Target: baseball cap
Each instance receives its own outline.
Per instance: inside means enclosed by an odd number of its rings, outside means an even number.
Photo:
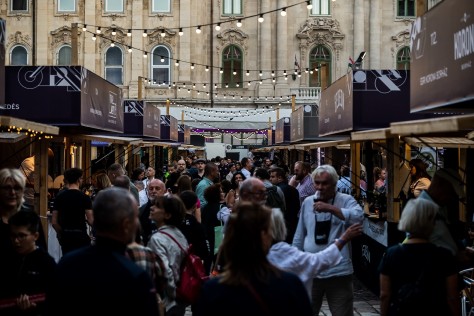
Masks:
[[[452,186],[459,198],[465,198],[464,185],[464,183],[459,174],[457,171],[451,168],[441,168],[435,172],[434,177],[438,177],[442,178],[451,184]]]

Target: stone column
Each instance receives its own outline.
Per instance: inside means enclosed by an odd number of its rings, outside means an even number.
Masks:
[[[258,97],[273,96],[273,84],[271,79],[271,63],[272,57],[271,50],[273,46],[272,43],[272,34],[271,36],[272,28],[272,14],[267,14],[264,16],[265,20],[260,26],[259,43],[259,70],[263,71],[262,77],[258,76],[259,80],[261,78],[265,79],[262,84],[258,84]],[[260,12],[267,12],[271,10],[271,0],[261,0]]]
[[[90,0],[86,0],[84,4],[84,8],[85,14],[84,19],[84,23],[88,25],[87,29],[89,32],[83,32],[83,35],[79,37],[78,42],[82,44],[78,45],[81,52],[79,55],[79,60],[81,60],[81,54],[82,56],[82,65],[89,70],[98,73],[95,68],[97,57],[97,51],[100,44],[101,38],[98,36],[96,41],[91,40],[93,35],[90,31],[95,33],[96,29],[90,25],[97,25],[96,14],[96,1]],[[43,1],[37,1],[37,3],[41,3]]]
[[[36,8],[37,12],[36,17],[36,43],[32,43],[32,48],[37,47],[36,54],[36,65],[47,65],[51,63],[48,59],[51,55],[51,47],[48,41],[48,36],[51,30],[51,24],[49,21],[49,17],[53,15],[54,11],[54,6],[48,5],[48,1],[36,1]],[[42,53],[42,48],[46,48],[47,53]],[[32,55],[30,55],[30,65],[34,62],[31,58]],[[23,32],[24,36],[28,34],[28,31],[24,33]],[[50,12],[49,8],[53,8]],[[54,60],[52,64],[56,64]],[[30,53],[34,52],[31,49]],[[31,38],[34,37],[30,34]],[[8,24],[7,27],[8,30]]]
[[[277,70],[287,69],[289,61],[287,47],[288,47],[287,42],[288,36],[287,32],[288,28],[288,17],[282,17],[278,11],[276,14],[276,32],[275,36],[276,40],[276,65],[273,67]],[[285,95],[289,95],[288,85],[284,78],[282,70],[281,72],[275,72],[276,77],[275,97]],[[278,8],[287,7],[287,0],[278,0]],[[267,23],[266,19],[263,23]]]
[[[147,43],[148,39],[143,37],[143,31],[138,29],[144,29],[144,23],[142,18],[143,2],[139,0],[133,0],[130,15],[133,17],[131,21],[132,34],[131,39],[131,46],[136,49],[132,49],[132,53],[126,53],[125,57],[130,61],[126,64],[131,64],[130,70],[129,97],[134,98],[138,96],[138,77],[146,77],[151,76],[149,69],[151,55],[146,60],[143,56],[144,52],[137,49],[148,51]],[[144,98],[146,98],[145,88],[146,84],[144,82],[141,86],[142,90],[140,95]]]
[[[354,10],[353,19],[354,29],[353,56],[354,62],[361,52],[366,50],[365,44],[365,40],[364,35],[365,37],[364,24],[365,19],[364,4],[364,0],[354,0]]]
[[[184,35],[179,37],[179,50],[177,58],[183,61],[186,61],[186,63],[180,61],[180,65],[178,69],[174,68],[178,71],[177,76],[175,76],[176,81],[189,83],[191,80],[191,64],[189,63],[191,60],[191,32],[196,31],[191,28],[183,29]],[[179,25],[187,26],[196,24],[196,20],[191,20],[191,0],[180,0],[179,21]]]
[[[370,36],[370,46],[368,58],[370,62],[370,67],[366,67],[364,68],[376,69],[380,69],[380,56],[381,34],[381,19],[380,0],[371,0],[370,18],[369,22]]]

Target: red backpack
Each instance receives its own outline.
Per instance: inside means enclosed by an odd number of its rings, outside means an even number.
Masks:
[[[186,251],[177,240],[170,234],[164,231],[159,231],[172,239],[185,254],[185,256],[181,264],[180,273],[180,279],[177,285],[176,294],[177,299],[188,304],[192,304],[196,303],[199,297],[202,285],[209,277],[206,273],[201,259],[196,255],[192,253],[192,246],[191,244]]]

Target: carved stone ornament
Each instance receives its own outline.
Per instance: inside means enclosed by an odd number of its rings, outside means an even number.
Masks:
[[[124,46],[130,46],[131,39],[132,38],[127,36],[127,31],[118,26],[114,25],[112,25],[105,30],[104,31],[102,36],[99,36],[103,39],[100,42],[100,48],[103,49],[104,47],[108,47],[112,43],[112,39],[116,44],[120,44]],[[113,29],[115,29],[116,34],[112,36]]]
[[[18,44],[23,45],[31,49],[32,45],[31,44],[31,38],[28,34],[24,35],[19,31],[16,32],[8,37],[8,41],[6,47],[11,47]]]
[[[229,45],[236,45],[240,47],[246,56],[248,52],[248,35],[241,30],[237,28],[229,28],[217,34],[217,38],[219,39],[219,43],[216,52],[218,56],[220,56],[222,49]]]
[[[392,35],[392,40],[393,40],[397,48],[405,46],[409,46],[410,42],[410,31],[408,30],[404,30],[393,36]]]
[[[176,46],[176,36],[177,32],[171,29],[169,29],[165,27],[157,27],[150,32],[149,30],[148,32],[147,41],[147,50],[150,50],[157,45],[165,45],[171,48],[177,47]],[[165,30],[165,35],[163,38],[161,35],[161,30]]]
[[[296,35],[300,42],[301,63],[305,65],[307,52],[315,45],[325,45],[331,48],[335,54],[337,60],[339,60],[340,53],[343,48],[343,40],[345,36],[341,31],[339,23],[336,19],[325,17],[316,17],[312,18],[308,18],[305,22],[299,29]]]

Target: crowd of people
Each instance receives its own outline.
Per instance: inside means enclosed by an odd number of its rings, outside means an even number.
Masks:
[[[51,221],[63,254],[59,261],[49,255],[39,217],[32,209],[24,205],[25,177],[18,169],[0,169],[0,242],[2,257],[0,261],[0,309],[1,315],[35,315],[84,314],[93,310],[101,313],[182,316],[189,304],[180,300],[176,293],[185,249],[190,249],[203,261],[206,273],[212,278],[204,284],[199,301],[191,305],[192,314],[200,315],[318,315],[325,298],[333,315],[353,315],[353,270],[350,242],[362,234],[363,209],[348,189],[341,190],[341,180],[349,175],[343,166],[340,175],[332,165],[321,165],[312,170],[311,165],[303,161],[295,162],[292,171],[267,159],[257,167],[248,156],[237,162],[222,157],[209,161],[197,158],[182,157],[168,167],[168,173],[158,179],[153,167],[142,166],[134,169],[129,178],[121,164],[115,163],[91,176],[91,185],[83,185],[83,169],[71,168],[64,172],[65,187],[55,198]],[[405,284],[425,273],[430,287],[443,289],[435,294],[439,300],[434,310],[443,310],[448,315],[458,315],[453,298],[457,293],[457,275],[462,257],[459,245],[448,229],[446,208],[459,197],[459,176],[447,169],[440,169],[431,180],[419,162],[413,160],[411,182],[412,198],[403,211],[398,228],[408,236],[403,244],[388,248],[387,253],[380,265],[381,307],[382,315],[395,315],[397,292]],[[222,224],[223,242],[215,235]],[[413,257],[420,257],[415,266],[411,264]]]

